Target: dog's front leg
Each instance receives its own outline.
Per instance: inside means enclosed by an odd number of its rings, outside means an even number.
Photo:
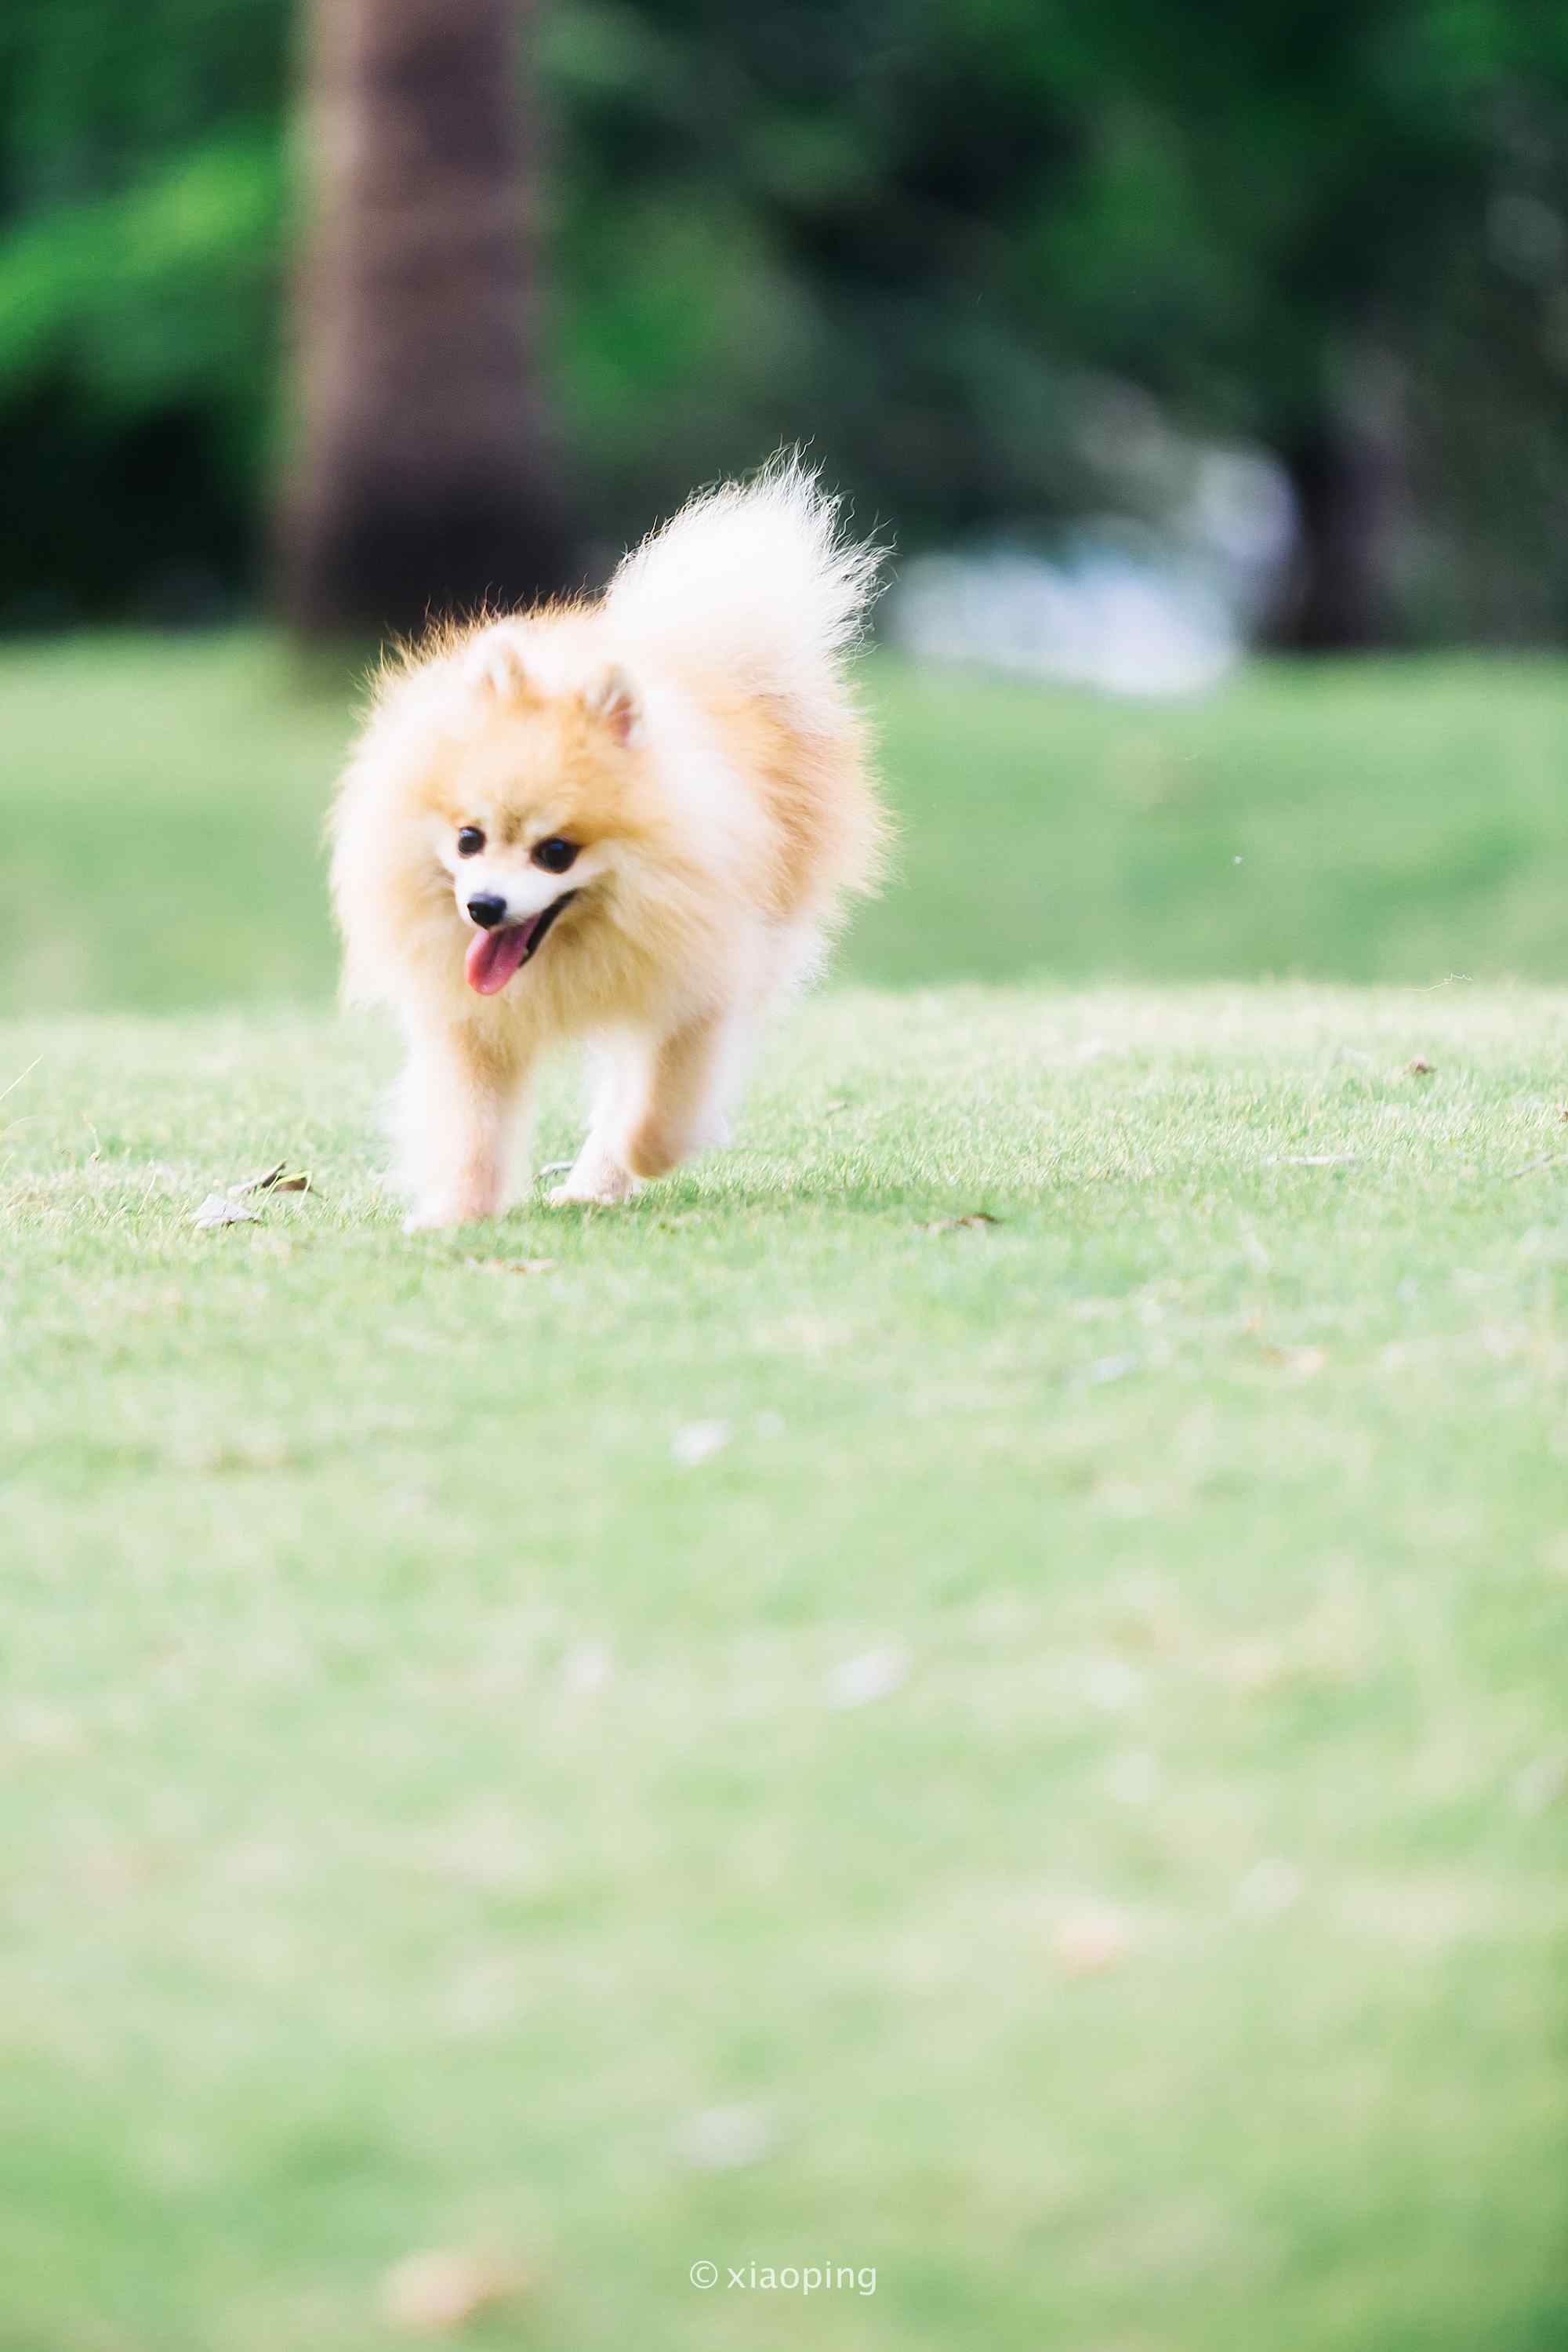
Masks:
[[[627,1198],[634,1185],[622,1156],[626,1100],[635,1079],[634,1047],[624,1038],[601,1051],[590,1113],[588,1133],[566,1180],[547,1195],[550,1205],[584,1204],[615,1205]]]
[[[531,1089],[527,1066],[500,1044],[470,1026],[457,1025],[411,1034],[408,1057],[397,1097],[398,1176],[413,1204],[405,1227],[409,1232],[445,1227],[497,1215],[507,1206],[514,1172],[512,1161],[526,1146],[525,1125]]]
[[[660,1176],[698,1153],[728,1142],[728,1106],[736,1086],[747,1027],[737,1015],[703,1015],[659,1039],[648,1058],[633,1099],[624,1149],[627,1167],[638,1179]]]
[[[584,1201],[612,1203],[626,1198],[637,1181],[664,1174],[695,1153],[721,1144],[727,1139],[726,1108],[737,1078],[747,1025],[736,1016],[701,1016],[669,1033],[643,1041],[625,1057],[596,1107],[587,1140],[570,1177],[550,1198],[556,1202]]]

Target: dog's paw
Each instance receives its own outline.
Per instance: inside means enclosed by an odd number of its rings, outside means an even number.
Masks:
[[[442,1202],[417,1204],[403,1221],[402,1231],[406,1235],[449,1230],[479,1220],[492,1212],[464,1203]]]
[[[574,1184],[569,1181],[551,1190],[545,1196],[546,1205],[556,1207],[577,1205],[613,1206],[623,1204],[633,1189],[632,1180],[627,1176],[607,1177],[595,1186]]]

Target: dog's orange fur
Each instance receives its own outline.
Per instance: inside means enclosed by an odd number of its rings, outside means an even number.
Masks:
[[[350,996],[395,1006],[410,1047],[401,1101],[402,1173],[415,1194],[415,1223],[439,1223],[495,1213],[509,1197],[537,1057],[557,1040],[583,1037],[601,1048],[601,1085],[587,1144],[560,1197],[615,1200],[719,1137],[738,1045],[770,995],[808,969],[847,893],[872,887],[883,838],[861,722],[842,681],[839,656],[868,590],[869,558],[837,541],[832,506],[797,467],[698,503],[626,565],[603,598],[439,632],[388,666],[337,797],[332,877]],[[532,959],[496,995],[479,995],[465,979],[465,953],[476,934],[463,908],[475,876],[512,908],[577,888]],[[541,878],[531,852],[551,835],[575,845],[579,862],[557,881]],[[482,830],[483,856],[467,866],[454,845],[463,825]],[[756,569],[773,561],[780,575],[773,598]]]

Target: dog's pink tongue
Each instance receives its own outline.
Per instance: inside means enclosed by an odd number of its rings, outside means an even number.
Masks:
[[[534,924],[530,922],[479,933],[469,945],[466,960],[466,978],[470,987],[482,995],[491,995],[503,990],[523,961]]]

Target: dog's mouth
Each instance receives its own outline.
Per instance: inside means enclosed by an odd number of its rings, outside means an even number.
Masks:
[[[490,996],[502,991],[519,970],[536,954],[557,917],[580,893],[574,889],[563,893],[537,914],[521,922],[477,933],[468,949],[465,970],[468,985],[482,995]]]

